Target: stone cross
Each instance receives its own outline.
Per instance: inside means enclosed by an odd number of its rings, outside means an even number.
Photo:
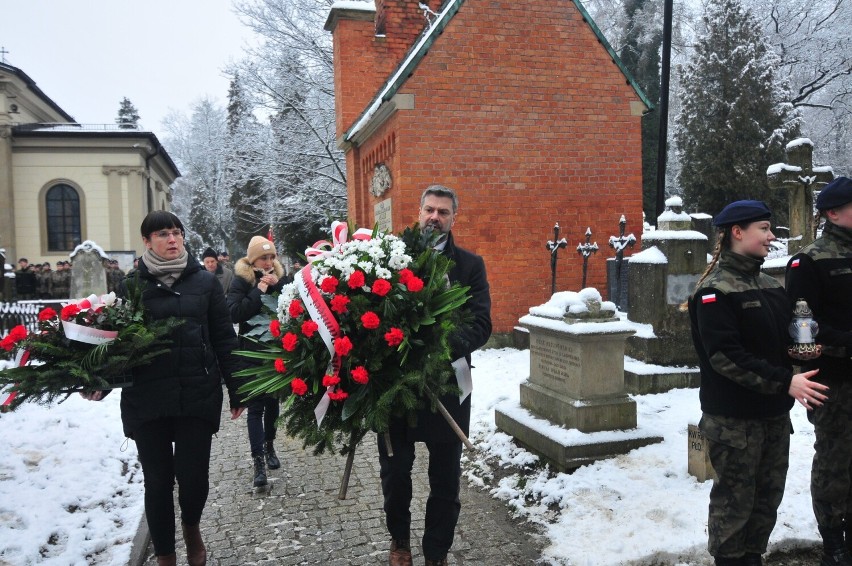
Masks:
[[[551,294],[555,294],[556,280],[556,271],[558,250],[567,247],[568,242],[565,238],[559,239],[560,226],[557,221],[553,228],[554,234],[554,240],[547,240],[546,247],[551,253],[551,257],[550,261],[552,278],[551,281]]]
[[[788,250],[791,255],[813,241],[815,236],[813,200],[813,191],[828,184],[834,177],[831,167],[813,167],[813,142],[807,138],[799,138],[790,142],[786,147],[787,162],[773,164],[767,168],[768,185],[772,189],[788,189],[789,213],[789,232]]]
[[[627,236],[624,235],[627,221],[623,214],[619,221],[619,236],[610,236],[609,245],[616,251],[616,285],[615,302],[620,308],[621,296],[621,270],[623,259],[624,250],[627,246],[632,247],[636,244],[636,238],[632,233]]]
[[[586,288],[587,272],[587,267],[588,259],[591,254],[595,253],[599,250],[597,243],[590,243],[592,232],[589,226],[585,233],[585,242],[577,245],[577,250],[583,257],[582,288]]]

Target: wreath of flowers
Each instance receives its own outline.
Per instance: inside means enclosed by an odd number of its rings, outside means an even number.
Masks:
[[[346,224],[336,223],[331,227],[334,233],[344,232],[334,243],[319,242],[305,254],[311,262],[296,275],[296,282],[284,286],[278,298],[277,312],[254,318],[250,323],[265,322],[263,331],[253,333],[266,348],[238,353],[264,362],[236,374],[254,377],[240,390],[251,395],[272,394],[284,399],[282,418],[287,433],[304,441],[319,453],[338,442],[342,455],[353,449],[367,431],[386,432],[392,417],[415,418],[416,411],[442,395],[459,392],[454,380],[448,337],[467,318],[459,308],[468,300],[468,287],[450,284],[448,274],[453,262],[432,248],[440,235],[411,226],[398,236],[359,230],[352,241],[346,241]]]
[[[26,401],[47,405],[76,391],[102,390],[132,385],[129,380],[132,368],[150,363],[152,359],[166,352],[170,343],[168,336],[182,321],[172,318],[154,321],[147,321],[141,298],[141,285],[136,281],[127,285],[131,297],[127,299],[116,298],[115,293],[99,296],[95,295],[67,304],[59,313],[49,306],[38,313],[38,331],[32,333],[23,325],[15,326],[0,343],[4,355],[15,359],[17,366],[0,371],[0,386],[9,396],[5,402],[12,411]]]

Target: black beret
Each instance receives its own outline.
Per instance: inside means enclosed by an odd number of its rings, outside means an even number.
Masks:
[[[846,177],[838,177],[821,190],[816,201],[816,208],[821,211],[828,210],[840,207],[852,201],[852,180]]]
[[[208,247],[209,248],[206,248],[203,254],[202,259],[209,257],[216,259],[218,258],[217,254],[212,248]]]
[[[229,257],[229,254],[227,250],[222,250],[219,255],[222,255],[224,257]]]
[[[733,202],[724,207],[722,211],[714,218],[713,224],[718,227],[731,226],[731,225],[762,220],[765,220],[771,217],[771,212],[763,201],[751,200],[743,200]]]

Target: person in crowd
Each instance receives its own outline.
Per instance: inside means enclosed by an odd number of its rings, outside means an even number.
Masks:
[[[202,262],[206,270],[214,274],[220,282],[226,294],[230,288],[235,273],[228,268],[222,266],[218,260],[216,252],[211,248],[209,247],[205,249],[202,258]]]
[[[787,349],[791,342],[788,327],[793,315],[784,290],[774,278],[760,271],[774,238],[770,223],[771,212],[762,201],[744,200],[730,203],[713,220],[720,233],[713,257],[688,301],[692,340],[698,356],[701,379],[699,395],[702,414],[699,426],[707,441],[710,460],[717,476],[711,489],[708,522],[708,549],[718,566],[760,565],[776,520],[776,512],[784,494],[792,429],[789,413],[796,399],[810,411],[826,400],[826,387],[810,380],[817,372],[794,373]]]
[[[818,326],[817,343],[822,345],[822,356],[804,363],[804,369],[819,370],[817,380],[831,388],[830,399],[807,414],[815,430],[814,455],[811,474],[812,504],[818,528],[823,540],[822,564],[852,566],[852,430],[852,318],[852,180],[840,176],[823,188],[816,200],[816,208],[825,221],[821,237],[792,256],[787,265],[786,284],[789,311],[798,299],[806,301]]]
[[[106,273],[107,277],[107,292],[116,292],[119,288],[125,276],[118,264],[118,260],[113,259],[109,260]]]
[[[219,252],[217,258],[221,266],[232,269],[228,250],[224,250]]]
[[[452,545],[461,507],[460,488],[462,443],[442,416],[426,408],[418,412],[416,426],[411,427],[405,419],[395,419],[390,422],[389,434],[393,456],[389,454],[384,435],[378,435],[378,449],[386,525],[391,537],[389,564],[399,566],[412,565],[410,540],[412,484],[411,473],[415,456],[415,442],[425,442],[429,455],[429,476],[430,492],[427,500],[422,549],[427,565],[446,565],[448,551]],[[458,197],[452,189],[439,185],[430,185],[420,196],[419,224],[422,229],[430,228],[442,234],[435,248],[455,262],[449,274],[451,281],[470,287],[471,297],[465,305],[472,316],[471,323],[457,329],[450,339],[453,360],[464,358],[469,366],[471,353],[485,344],[491,333],[491,300],[484,262],[481,257],[456,245],[451,231],[458,212]],[[440,399],[461,429],[468,435],[471,403],[470,396],[460,403],[458,396],[447,395]]]
[[[48,261],[41,264],[41,269],[39,273],[37,273],[37,298],[44,300],[50,300],[52,296],[51,275],[52,275],[51,265]]]
[[[286,282],[283,267],[277,259],[277,255],[273,242],[261,236],[255,236],[250,240],[246,256],[238,260],[235,265],[235,276],[227,294],[227,302],[232,322],[239,325],[240,349],[250,350],[259,348],[255,343],[243,337],[252,328],[247,322],[262,311],[261,295],[278,293]],[[274,440],[276,436],[276,421],[279,415],[279,400],[273,395],[263,395],[248,399],[248,413],[247,422],[249,441],[254,468],[253,487],[262,487],[268,483],[266,467],[273,470],[278,469],[281,465],[274,448]],[[247,363],[261,363],[261,360],[253,360]]]
[[[178,483],[178,500],[188,565],[197,566],[206,564],[206,551],[199,525],[209,491],[209,470],[212,436],[218,431],[223,399],[222,379],[228,387],[231,419],[236,419],[244,409],[236,392],[239,384],[231,372],[241,367],[232,352],[238,344],[221,287],[217,279],[199,265],[184,245],[184,226],[178,217],[167,211],[153,211],[146,216],[140,227],[145,250],[135,275],[122,284],[119,295],[128,296],[131,286],[141,285],[146,316],[156,320],[177,317],[183,321],[173,332],[172,348],[150,364],[133,370],[133,385],[121,391],[121,415],[125,435],[135,441],[144,476],[146,517],[159,566],[176,565],[175,534],[174,483]],[[99,391],[83,395],[92,400],[101,400],[106,392]]]
[[[19,269],[15,270],[15,279],[16,295],[18,300],[30,300],[35,298],[37,291],[37,276],[35,271],[29,263],[27,258],[23,257],[18,260]]]

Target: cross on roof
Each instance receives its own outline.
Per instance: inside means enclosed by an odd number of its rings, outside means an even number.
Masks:
[[[0,62],[4,63],[5,65],[6,61],[5,55],[9,53],[9,51],[5,49],[5,47],[4,46],[0,46]]]
[[[786,145],[787,163],[772,164],[767,170],[768,186],[774,189],[787,189],[789,197],[789,233],[788,250],[792,254],[813,241],[815,234],[813,207],[813,189],[820,189],[835,178],[831,167],[814,167],[813,162],[813,142],[807,138],[799,138]]]

